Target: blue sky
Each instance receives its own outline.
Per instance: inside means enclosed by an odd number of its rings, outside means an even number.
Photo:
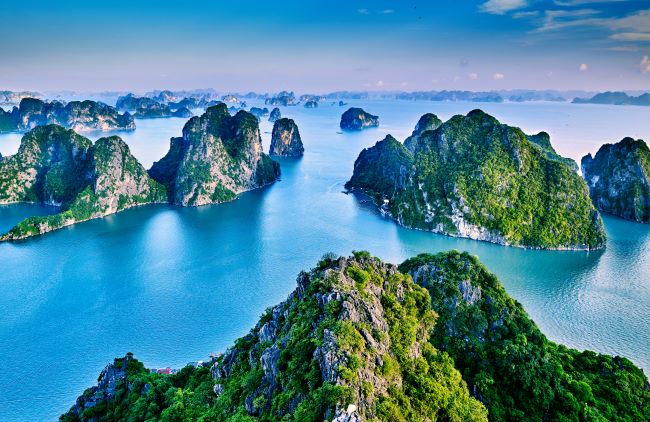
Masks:
[[[275,91],[288,88],[301,92],[320,92],[336,90],[420,90],[457,89],[480,90],[521,88],[542,89],[650,89],[650,0],[579,0],[383,1],[303,1],[225,2],[213,0],[149,0],[141,1],[105,0],[101,2],[61,0],[23,0],[0,2],[0,89],[65,90],[145,90],[159,88]]]

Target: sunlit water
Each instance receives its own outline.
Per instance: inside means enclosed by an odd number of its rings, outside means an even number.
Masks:
[[[252,327],[265,308],[281,301],[294,287],[297,273],[314,265],[325,251],[348,254],[355,249],[365,249],[395,264],[417,253],[460,249],[479,256],[551,339],[570,345],[629,357],[648,372],[650,363],[650,226],[604,217],[609,238],[606,250],[597,253],[528,251],[400,228],[377,213],[373,206],[341,192],[359,152],[390,133],[400,139],[408,135],[421,114],[431,111],[444,118],[479,107],[529,132],[548,130],[559,153],[577,159],[603,144],[629,136],[650,139],[650,110],[639,107],[591,106],[546,103],[528,104],[487,104],[378,101],[355,103],[380,116],[381,128],[350,134],[337,134],[341,108],[327,105],[311,111],[302,107],[282,108],[282,113],[297,120],[307,152],[301,160],[281,160],[282,180],[269,187],[245,194],[229,204],[191,208],[151,206],[129,210],[114,216],[77,225],[24,242],[0,244],[0,362],[0,421],[51,420],[68,408],[83,389],[94,384],[99,371],[114,357],[132,351],[149,366],[182,366],[186,362],[206,358],[209,352],[223,350]],[[137,120],[138,130],[124,135],[133,152],[147,167],[167,151],[170,136],[179,136],[184,119]],[[0,207],[0,230],[5,231],[22,218],[34,213],[51,213],[53,208],[23,204]],[[20,138],[12,134],[0,136],[0,151],[5,155],[16,152]],[[265,149],[269,145],[271,125],[263,119],[262,127]]]

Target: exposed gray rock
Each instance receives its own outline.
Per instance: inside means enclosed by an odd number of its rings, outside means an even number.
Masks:
[[[304,152],[304,149],[298,128],[294,121],[292,119],[282,118],[275,122],[272,133],[272,137],[269,154],[272,155],[293,157],[302,156]]]

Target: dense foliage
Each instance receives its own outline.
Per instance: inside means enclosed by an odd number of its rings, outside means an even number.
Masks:
[[[94,145],[86,138],[56,125],[36,127],[23,137],[18,153],[0,162],[0,201],[12,202],[21,201],[40,202],[61,205],[61,211],[53,215],[28,218],[20,222],[0,239],[19,239],[39,234],[81,221],[99,217],[141,204],[167,201],[167,195],[165,187],[151,179],[143,167],[131,153],[128,146],[117,136],[101,138]]]
[[[428,130],[409,140],[409,149],[389,138],[362,152],[356,162],[352,179],[345,185],[349,189],[360,189],[375,197],[397,221],[405,226],[504,244],[537,248],[562,249],[588,249],[603,248],[605,241],[605,232],[600,218],[589,197],[586,183],[574,172],[575,164],[567,166],[568,160],[557,155],[544,135],[527,136],[519,129],[502,124],[478,109],[465,116],[455,116],[434,130]]]
[[[149,172],[152,178],[168,187],[172,202],[181,205],[199,205],[222,202],[234,199],[238,193],[268,184],[276,180],[280,173],[279,164],[263,153],[257,117],[242,110],[232,117],[229,113],[226,104],[222,103],[215,106],[209,107],[203,115],[193,117],[184,125],[182,138],[172,138],[168,154],[153,165]]]
[[[481,264],[476,257],[454,251],[435,255],[423,254],[408,260],[399,267],[400,271],[412,274],[415,282],[427,288],[431,294],[432,306],[439,316],[431,341],[439,349],[451,355],[473,394],[485,404],[489,411],[490,419],[496,421],[633,421],[650,420],[650,389],[645,374],[625,358],[602,355],[589,351],[580,352],[549,341],[527,315],[521,305],[509,297],[496,277]]]
[[[600,210],[629,220],[646,223],[650,222],[650,150],[644,140],[635,140],[628,137],[615,144],[606,144],[601,147],[593,158],[590,153],[582,158],[581,162],[583,175],[589,187],[591,197],[596,207]]]
[[[381,262],[366,252],[355,252],[352,258],[340,258],[327,253],[313,270],[299,274],[297,288],[284,303],[267,310],[253,330],[224,354],[204,364],[186,367],[173,376],[152,373],[128,356],[104,370],[97,386],[87,390],[62,420],[69,421],[161,420],[166,421],[206,420],[227,421],[319,421],[342,417],[359,418],[349,420],[402,421],[501,421],[638,421],[650,419],[650,387],[644,374],[627,359],[574,350],[548,341],[518,303],[509,297],[497,279],[475,257],[456,251],[434,255],[423,254],[407,261],[398,268]]]
[[[471,398],[465,384],[448,356],[435,350],[427,341],[435,320],[428,293],[404,275],[365,252],[360,252],[347,260],[326,256],[313,271],[299,275],[298,288],[287,301],[267,311],[250,334],[236,341],[234,346],[222,356],[205,366],[187,367],[175,375],[166,376],[147,372],[139,363],[130,364],[128,378],[119,382],[112,400],[103,400],[105,392],[90,388],[61,420],[67,421],[89,420],[93,416],[99,421],[128,420],[174,420],[283,421],[320,422],[350,412],[365,420],[398,421],[446,420],[451,421],[486,421],[486,411],[479,402]]]

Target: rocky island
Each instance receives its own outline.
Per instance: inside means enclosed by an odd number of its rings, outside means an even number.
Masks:
[[[631,96],[624,92],[613,92],[609,91],[607,92],[599,93],[590,98],[575,98],[571,103],[578,104],[600,104],[623,105],[650,106],[650,93],[642,94],[638,96]]]
[[[589,187],[590,194],[594,204],[601,211],[629,220],[645,223],[650,223],[650,150],[644,140],[635,140],[628,137],[617,143],[603,145],[593,158],[590,153],[581,159],[582,173]]]
[[[150,105],[138,108],[134,114],[135,118],[141,119],[164,118],[173,117],[188,118],[193,116],[192,112],[188,109],[184,107],[181,107],[173,111],[169,106],[162,104],[156,102],[155,104],[150,104]]]
[[[225,102],[207,109],[203,115],[191,118],[184,126],[181,137],[171,139],[169,152],[152,166],[149,173],[153,179],[168,187],[171,203],[184,206],[194,206],[234,200],[239,193],[273,183],[280,175],[280,165],[263,152],[257,117],[241,109],[235,116],[230,116]]]
[[[119,114],[116,108],[103,103],[89,100],[83,101],[72,101],[66,104],[57,101],[47,102],[32,98],[24,98],[19,105],[8,112],[0,109],[0,132],[9,132],[13,131],[24,132],[40,125],[57,124],[78,132],[93,131],[132,130],[136,128],[133,118],[129,113]]]
[[[433,130],[416,131],[405,146],[389,135],[374,146],[363,150],[355,162],[352,178],[346,184],[346,189],[362,191],[373,197],[382,210],[403,226],[501,244],[531,248],[590,250],[604,248],[606,238],[601,218],[591,202],[586,184],[571,165],[549,148],[544,135],[527,136],[518,128],[505,125],[480,110],[474,110],[465,116],[457,115]]]
[[[127,145],[117,136],[101,138],[93,145],[90,140],[58,125],[38,126],[24,135],[18,153],[0,161],[0,203],[35,202],[61,206],[61,211],[54,215],[26,218],[7,233],[0,236],[0,240],[17,240],[47,232],[82,221],[105,216],[134,206],[152,203],[166,202],[167,195],[164,187],[150,178],[144,168],[132,155]]]
[[[378,116],[373,115],[366,112],[363,109],[352,107],[342,114],[340,124],[340,129],[347,130],[356,131],[379,126]]]
[[[644,373],[625,358],[571,349],[548,340],[517,302],[509,297],[496,277],[469,254],[454,252],[418,256],[397,267],[370,256],[368,252],[356,252],[349,258],[326,254],[314,269],[299,274],[296,288],[286,301],[267,310],[250,333],[236,341],[225,353],[211,357],[210,361],[187,366],[171,376],[148,371],[132,354],[116,359],[101,372],[97,385],[86,390],[60,420],[66,422],[93,420],[208,420],[241,421],[265,420],[358,422],[365,421],[488,421],[541,420],[647,420],[650,416],[650,387]]]
[[[274,123],[269,155],[293,157],[298,157],[303,155],[304,149],[298,127],[292,119],[285,118],[281,118]]]
[[[127,94],[128,95],[118,97],[116,104],[116,108],[121,111],[134,111],[138,109],[153,106],[160,104],[159,102],[151,98],[147,97],[138,97],[131,93]]]
[[[278,107],[276,107],[271,110],[268,120],[269,122],[273,123],[282,117],[281,114],[281,112]]]

